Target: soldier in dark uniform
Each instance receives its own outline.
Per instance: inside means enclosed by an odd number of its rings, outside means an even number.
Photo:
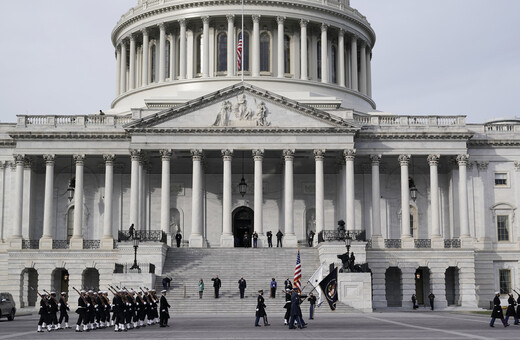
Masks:
[[[115,317],[114,331],[119,332],[123,331],[125,329],[124,322],[124,313],[126,304],[123,300],[123,295],[122,297],[123,292],[122,290],[118,290],[120,291],[114,295],[113,302],[113,313]]]
[[[280,229],[276,234],[277,240],[277,247],[282,247],[282,240],[283,234]]]
[[[292,282],[288,277],[284,282],[284,287],[286,290],[289,289],[292,291],[293,287],[292,286]]]
[[[286,288],[285,291],[285,303],[284,307],[286,310],[286,312],[284,316],[284,324],[287,325],[291,315],[291,297],[292,289]]]
[[[221,286],[221,281],[217,275],[216,277],[211,279],[213,281],[214,293],[214,298],[219,298],[219,290]]]
[[[272,237],[273,235],[271,231],[268,231],[266,234],[268,243],[268,247],[272,247],[273,246],[272,243]]]
[[[138,292],[136,299],[137,305],[137,314],[139,322],[139,324],[138,328],[141,327],[145,327],[144,321],[146,317],[146,313],[147,303],[143,297],[141,292]]]
[[[58,330],[58,321],[57,314],[59,310],[58,304],[59,304],[58,300],[56,299],[56,295],[55,291],[50,293],[49,301],[50,309],[49,320],[49,324],[51,324],[52,325],[54,330]]]
[[[96,307],[92,290],[89,290],[87,295],[86,296],[87,304],[86,315],[86,319],[87,327],[86,331],[89,331],[94,329],[94,324],[96,311]]]
[[[162,295],[160,299],[160,327],[169,327],[168,322],[169,317],[170,319],[168,308],[172,307],[168,304],[166,297],[166,290],[161,290]]]
[[[110,317],[111,305],[110,301],[107,296],[108,292],[106,291],[102,291],[100,296],[102,301],[104,305],[104,309],[102,317],[103,328],[105,328],[109,326],[110,322]]]
[[[512,293],[509,294],[508,303],[508,307],[506,313],[505,322],[508,323],[509,318],[511,315],[514,319],[514,324],[518,326],[519,322],[518,316],[515,309],[516,304],[517,304],[514,298]]]
[[[176,241],[176,242],[177,247],[180,247],[182,238],[182,236],[180,232],[181,231],[178,231],[175,237]]]
[[[159,322],[159,315],[158,311],[159,307],[158,305],[159,303],[159,299],[157,298],[155,289],[151,289],[152,304],[151,305],[152,312],[153,324],[158,324]]]
[[[58,329],[62,328],[61,327],[61,323],[65,320],[65,329],[71,328],[68,323],[69,319],[68,312],[70,309],[67,299],[66,294],[66,292],[61,292],[61,295],[58,306],[59,304],[60,317],[58,323]]]
[[[263,297],[263,290],[259,290],[258,292],[259,294],[257,298],[256,314],[254,315],[256,316],[255,323],[255,327],[260,327],[259,322],[260,318],[263,318],[264,322],[264,326],[268,326],[270,325],[267,320],[267,315],[265,311],[266,305],[265,306],[265,301]]]
[[[494,327],[494,323],[496,318],[500,318],[505,328],[506,327],[508,326],[504,318],[500,300],[500,293],[496,291],[495,296],[493,301],[494,305],[494,306],[491,317],[490,326],[490,327]]]
[[[50,320],[50,306],[48,298],[47,293],[42,293],[41,296],[40,304],[40,308],[38,314],[40,315],[40,319],[39,319],[37,332],[43,332],[46,327],[48,331],[51,331]]]
[[[293,291],[291,297],[291,309],[289,323],[289,329],[295,329],[294,325],[295,321],[300,329],[305,327],[305,325],[302,319],[301,314],[301,309],[300,307],[301,299],[298,293],[298,288],[293,288]]]
[[[77,307],[76,312],[78,315],[78,319],[76,325],[76,332],[82,332],[81,326],[83,323],[83,330],[87,330],[87,326],[88,320],[86,320],[87,314],[87,306],[88,304],[85,295],[86,292],[83,290],[81,290],[80,295],[78,299],[78,309]]]
[[[247,286],[246,281],[242,276],[239,281],[238,280],[240,294],[240,298],[243,299],[244,297],[245,290]]]

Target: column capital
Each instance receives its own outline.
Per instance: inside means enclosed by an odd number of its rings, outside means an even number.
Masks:
[[[203,16],[201,17],[203,24],[209,24],[210,18],[209,16]]]
[[[307,26],[309,22],[309,20],[305,19],[300,19],[300,25],[303,29],[303,27],[307,27]]]
[[[13,156],[14,160],[14,164],[17,165],[23,165],[25,162],[25,155],[21,154],[14,154]]]
[[[226,17],[228,22],[232,22],[233,21],[234,23],[234,17],[236,17],[232,14],[227,14]]]
[[[487,170],[489,163],[488,161],[478,161],[474,163],[479,171],[483,171]]]
[[[55,155],[53,154],[44,154],[43,157],[46,163],[46,165],[54,165],[55,161]]]
[[[160,152],[162,161],[165,161],[170,160],[170,159],[172,155],[172,150],[170,149],[161,149]]]
[[[340,28],[338,32],[338,36],[344,36],[345,32],[346,31],[342,28]]]
[[[252,14],[252,19],[254,23],[259,23],[259,21],[261,17],[261,15],[255,14],[253,16]]]
[[[457,155],[456,159],[459,166],[466,166],[467,164],[469,159],[469,155],[467,154],[460,154],[462,155]]]
[[[166,27],[166,24],[163,22],[159,23],[158,22],[157,26],[161,31],[165,31]]]
[[[203,156],[203,150],[201,149],[191,149],[190,152],[192,156],[192,160],[195,161],[201,161]]]
[[[278,25],[283,24],[284,24],[284,22],[286,19],[286,17],[284,16],[277,16],[276,20]]]
[[[346,161],[353,161],[355,157],[356,153],[356,149],[346,149],[343,151],[343,155]]]
[[[103,158],[105,162],[105,165],[113,165],[113,163],[115,159],[115,155],[113,154],[103,154]]]
[[[403,154],[398,156],[398,160],[401,166],[407,166],[411,157],[411,155],[407,155]]]
[[[328,29],[329,25],[324,23],[322,23],[321,28],[321,32],[326,32]]]
[[[76,154],[74,155],[73,156],[74,160],[77,166],[78,165],[83,165],[85,159],[85,155],[83,154]]]
[[[131,42],[135,42],[135,37],[134,33],[130,33],[129,36],[130,43]]]
[[[325,149],[314,149],[313,151],[314,157],[316,161],[321,160],[323,160],[325,155],[326,151]]]
[[[437,166],[440,156],[439,154],[430,154],[429,156],[428,154],[427,160],[430,166]]]
[[[130,150],[131,160],[134,161],[139,161],[141,157],[142,154],[141,149],[132,149]]]
[[[286,161],[291,160],[293,160],[295,151],[294,149],[284,149],[283,152],[283,156]]]
[[[358,38],[359,40],[359,36],[355,34],[351,35],[351,40],[352,42],[356,42],[357,43]]]
[[[252,149],[252,154],[255,161],[261,161],[263,160],[264,150],[262,149],[254,149],[253,151]]]
[[[143,28],[142,27],[141,32],[143,36],[148,36],[149,32],[148,33],[148,28]]]
[[[222,150],[221,151],[222,157],[224,161],[231,161],[233,157],[233,149],[224,149]]]
[[[374,165],[379,165],[382,155],[378,154],[379,155],[371,155],[369,156],[371,161],[371,164]]]
[[[186,24],[186,19],[182,18],[178,20],[180,26],[184,26],[185,28]]]

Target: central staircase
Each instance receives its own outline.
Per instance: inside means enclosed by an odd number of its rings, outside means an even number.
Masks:
[[[284,282],[287,278],[293,279],[297,254],[297,250],[293,248],[169,248],[164,265],[164,275],[156,278],[155,288],[159,293],[162,289],[162,279],[167,276],[173,279],[167,295],[172,313],[223,312],[232,313],[245,313],[253,315],[256,309],[258,290],[263,289],[268,314],[273,313],[284,313],[285,296],[283,292]],[[318,251],[313,248],[302,248],[300,252],[302,272],[302,286],[305,286],[307,281],[319,266],[319,260]],[[214,298],[213,278],[218,275],[222,282],[218,300]],[[242,275],[246,281],[247,286],[244,299],[240,299],[238,281]],[[278,284],[276,299],[270,299],[270,283],[273,276]],[[198,283],[200,278],[204,280],[205,288],[202,299],[199,298]],[[337,312],[349,312],[353,310],[339,302]],[[326,301],[323,306],[318,309],[319,313],[330,311]],[[302,305],[302,311],[307,314],[309,304],[306,300]],[[311,291],[312,286],[308,285],[302,293],[307,294]]]

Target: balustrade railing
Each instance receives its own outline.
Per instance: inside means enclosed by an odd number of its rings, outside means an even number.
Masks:
[[[346,240],[347,236],[350,236],[352,240],[359,241],[366,241],[366,232],[357,230],[355,231],[350,231],[328,230],[322,230],[318,235],[318,242],[342,241]]]
[[[384,242],[385,248],[401,248],[401,239],[385,239]]]
[[[449,126],[458,127],[462,127],[466,125],[465,118],[464,116],[405,116],[383,115],[372,115],[368,116],[355,116],[354,120],[364,125],[375,126],[440,126],[445,127]]]
[[[415,239],[414,242],[414,247],[417,248],[431,248],[431,239]]]
[[[70,245],[70,242],[67,240],[53,240],[52,243],[52,249],[68,249]]]
[[[83,240],[83,249],[99,249],[100,247],[100,240]]]
[[[74,126],[82,127],[103,126],[110,127],[124,125],[132,121],[131,116],[103,115],[47,115],[49,116],[37,115],[34,116],[18,115],[18,127],[39,126],[51,127]]]
[[[22,249],[39,249],[39,240],[22,240]]]
[[[118,242],[127,242],[125,241],[131,242],[135,238],[139,238],[140,242],[149,241],[167,243],[167,236],[165,232],[161,230],[134,230],[132,235],[129,231],[118,231]]]
[[[444,242],[444,248],[461,248],[461,243],[460,239],[445,239]]]

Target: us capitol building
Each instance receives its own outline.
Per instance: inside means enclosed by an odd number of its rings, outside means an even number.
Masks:
[[[259,234],[259,247],[267,247],[266,231],[284,232],[284,247],[308,249],[307,234],[315,230],[314,246],[317,257],[328,244],[344,251],[344,243],[336,240],[338,221],[343,219],[359,261],[367,263],[371,270],[371,292],[374,308],[401,306],[409,309],[411,294],[417,294],[420,303],[433,290],[437,307],[458,306],[466,308],[488,307],[494,291],[509,292],[519,284],[520,237],[516,212],[520,197],[520,122],[513,119],[468,125],[465,116],[404,116],[379,111],[372,97],[371,59],[376,37],[367,19],[345,0],[245,0],[242,35],[242,5],[240,0],[141,0],[118,21],[111,36],[115,51],[115,97],[110,108],[90,115],[17,115],[17,122],[0,124],[0,272],[0,291],[12,291],[18,306],[33,306],[37,298],[31,287],[54,287],[57,291],[73,287],[102,287],[117,281],[117,275],[127,275],[128,280],[143,280],[130,269],[135,254],[128,230],[132,223],[140,239],[138,258],[141,266],[155,267],[143,282],[160,279],[176,234],[181,233],[183,248],[241,248],[245,232]],[[242,46],[242,60],[236,60],[239,39]]]

